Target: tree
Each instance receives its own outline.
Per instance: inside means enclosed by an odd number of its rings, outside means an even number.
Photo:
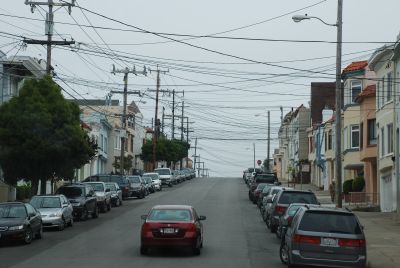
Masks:
[[[188,153],[188,149],[190,148],[190,144],[184,141],[175,140],[169,140],[164,138],[160,138],[157,142],[156,151],[156,161],[166,161],[167,163],[174,162],[174,163],[185,157],[187,157]],[[147,140],[147,142],[143,144],[142,149],[141,159],[146,162],[151,162],[153,159],[153,146],[151,140]]]
[[[60,88],[49,76],[39,79],[26,80],[18,95],[8,102],[0,106],[0,164],[4,172],[5,180],[13,186],[20,179],[30,180],[32,185],[32,195],[37,193],[39,181],[41,181],[41,193],[44,193],[47,180],[56,177],[72,179],[73,171],[89,161],[96,153],[97,145],[92,141],[81,127],[79,117],[80,113],[78,105],[65,99],[62,94]]]
[[[133,167],[132,160],[133,160],[133,156],[131,155],[127,155],[129,156],[124,156],[124,172],[125,170],[126,174],[129,174],[129,170]],[[116,157],[116,158],[113,164],[112,164],[115,169],[120,170],[120,157]],[[119,171],[118,174],[120,173]]]

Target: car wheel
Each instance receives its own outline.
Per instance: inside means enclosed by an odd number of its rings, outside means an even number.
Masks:
[[[106,211],[106,204],[105,203],[101,205],[100,212],[105,213]]]
[[[92,214],[92,218],[98,218],[99,213],[99,209],[97,205],[96,205],[94,209],[94,212]]]
[[[37,240],[38,239],[42,239],[43,237],[43,226],[41,226],[38,231],[36,235]]]
[[[141,255],[145,255],[148,254],[148,248],[143,246],[141,246],[140,249],[140,253]]]
[[[277,231],[277,227],[276,226],[271,224],[270,227],[270,231],[271,233],[275,233]]]
[[[64,217],[63,219],[62,217],[61,222],[59,226],[58,230],[61,231],[65,229],[66,223]]]
[[[270,220],[268,216],[266,216],[266,221],[265,219],[266,224],[269,229],[271,228],[271,224]]]
[[[288,249],[286,243],[281,243],[281,245],[279,251],[280,258],[282,263],[284,264],[288,264]]]
[[[86,221],[88,218],[88,211],[86,207],[85,206],[82,212],[82,215],[81,216],[82,220]]]
[[[69,227],[72,227],[73,225],[73,218],[71,215],[71,218],[68,224]]]
[[[33,233],[31,228],[29,227],[28,226],[25,232],[24,239],[24,243],[26,244],[30,244],[32,241],[33,237]]]
[[[194,247],[193,250],[193,254],[198,256],[199,255],[201,254],[201,250],[200,247]]]

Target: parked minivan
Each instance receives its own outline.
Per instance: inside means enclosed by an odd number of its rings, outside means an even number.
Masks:
[[[116,182],[119,186],[122,191],[123,200],[131,196],[132,194],[132,190],[131,192],[129,182],[126,176],[118,175],[100,174],[96,174],[98,175],[93,175],[86,178],[83,182],[92,182],[96,181],[107,182]]]
[[[161,182],[162,180],[162,185],[169,185],[167,186],[172,187],[172,173],[170,168],[158,168],[153,171],[157,173],[160,175]]]

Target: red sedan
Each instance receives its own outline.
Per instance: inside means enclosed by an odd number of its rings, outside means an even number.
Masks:
[[[143,215],[141,219],[145,220],[142,226],[141,233],[141,246],[140,251],[142,255],[148,253],[148,249],[154,247],[187,247],[191,249],[195,255],[199,255],[203,244],[203,226],[201,222],[207,218],[204,216],[199,216],[193,207],[185,205],[159,205],[153,207],[147,215]]]

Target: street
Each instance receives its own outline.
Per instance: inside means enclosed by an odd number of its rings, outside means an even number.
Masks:
[[[95,220],[90,219],[85,222],[75,222],[74,226],[63,231],[45,231],[43,240],[34,240],[31,245],[1,245],[0,250],[1,267],[136,267],[175,267],[179,266],[202,267],[264,267],[284,267],[279,260],[278,251],[278,241],[274,235],[269,232],[262,220],[256,207],[248,201],[248,189],[241,178],[197,178],[171,188],[164,188],[162,192],[150,195],[146,198],[141,200],[137,199],[126,200],[121,208],[113,208],[110,213],[100,214],[99,219]],[[204,224],[204,246],[200,256],[193,256],[191,252],[183,250],[152,251],[150,255],[141,256],[139,252],[141,219],[140,215],[145,214],[155,204],[189,204],[194,206],[200,215],[204,215],[208,217]]]

